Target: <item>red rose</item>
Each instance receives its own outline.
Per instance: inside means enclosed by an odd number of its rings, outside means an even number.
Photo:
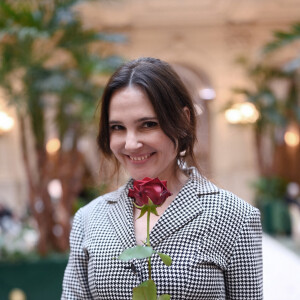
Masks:
[[[153,203],[153,204],[158,206],[162,205],[166,198],[172,195],[167,189],[167,181],[161,181],[157,178],[152,179],[147,177],[142,180],[138,180],[134,181],[134,184],[133,189],[129,189],[129,191],[128,196],[134,198],[135,200],[135,204],[139,206],[147,205],[148,203],[148,198],[150,198]]]

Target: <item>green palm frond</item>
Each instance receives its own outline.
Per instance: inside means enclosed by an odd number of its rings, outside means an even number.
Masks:
[[[300,23],[297,23],[292,25],[289,31],[276,31],[273,33],[274,37],[274,40],[265,45],[263,49],[264,53],[269,53],[274,51],[295,41],[300,39]]]
[[[30,116],[32,127],[37,142],[41,147],[45,142],[45,127],[44,117],[47,106],[47,95],[52,95],[56,100],[56,108],[57,114],[56,118],[59,134],[62,138],[69,128],[75,128],[80,132],[85,125],[92,120],[92,115],[103,88],[93,80],[94,76],[111,73],[124,61],[118,56],[104,56],[100,53],[91,52],[90,47],[96,43],[124,42],[125,38],[119,34],[114,35],[85,28],[74,7],[80,1],[70,0],[49,0],[33,1],[26,0],[12,1],[6,0],[0,2],[0,86],[5,89],[9,97],[9,101],[19,107]],[[16,78],[20,87],[16,88]]]

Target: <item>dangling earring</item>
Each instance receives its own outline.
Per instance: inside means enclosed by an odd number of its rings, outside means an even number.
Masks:
[[[183,169],[186,168],[186,164],[185,159],[184,160],[186,154],[186,150],[184,150],[180,152],[179,155],[178,164],[182,170]]]

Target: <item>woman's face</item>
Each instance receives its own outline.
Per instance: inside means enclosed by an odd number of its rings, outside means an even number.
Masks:
[[[126,87],[115,92],[112,97],[110,102],[109,111],[110,147],[113,153],[118,160],[134,179],[139,180],[145,177],[157,177],[163,180],[171,180],[175,177],[176,155],[176,150],[174,145],[162,130],[153,107],[146,94],[140,89],[136,87]]]

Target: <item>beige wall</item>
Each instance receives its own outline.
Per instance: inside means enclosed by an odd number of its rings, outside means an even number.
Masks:
[[[195,69],[202,70],[209,76],[217,95],[215,99],[209,105],[211,113],[211,138],[212,180],[222,187],[232,191],[249,202],[253,200],[253,193],[248,184],[257,176],[253,139],[251,128],[245,127],[230,126],[226,122],[223,115],[219,111],[230,97],[230,91],[231,87],[247,83],[243,73],[233,62],[236,57],[241,54],[256,57],[258,49],[271,37],[271,29],[286,28],[287,23],[279,25],[247,25],[173,26],[164,26],[126,27],[108,28],[114,32],[122,32],[127,35],[128,41],[123,44],[116,45],[113,50],[128,59],[144,56],[151,56],[160,58],[170,62],[183,63],[191,66]],[[15,206],[20,212],[24,207],[27,200],[26,184],[18,139],[19,133],[16,125],[12,132],[0,138],[0,201]],[[101,29],[106,30],[105,26]]]

